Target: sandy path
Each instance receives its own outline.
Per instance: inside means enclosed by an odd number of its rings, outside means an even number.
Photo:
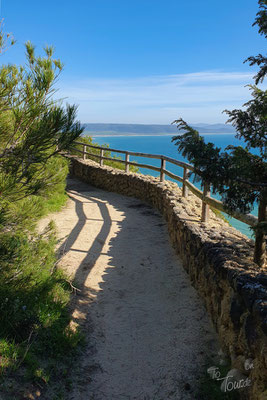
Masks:
[[[65,209],[51,217],[56,223],[60,240],[61,266],[74,277],[82,292],[75,297],[73,304],[73,317],[88,333],[88,344],[81,361],[80,371],[75,381],[74,389],[68,399],[95,400],[164,400],[195,399],[194,393],[198,383],[198,377],[203,370],[206,358],[218,350],[217,340],[201,301],[198,297],[171,246],[169,242],[166,226],[162,218],[155,210],[135,199],[100,190],[75,180],[70,180],[68,185],[69,201]],[[49,219],[45,219],[41,222],[44,227]]]

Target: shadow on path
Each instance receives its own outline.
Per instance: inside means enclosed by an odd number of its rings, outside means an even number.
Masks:
[[[189,279],[170,245],[166,225],[161,216],[152,208],[136,199],[100,190],[75,180],[69,180],[68,193],[73,203],[68,211],[71,215],[64,218],[73,218],[68,237],[61,245],[59,252],[64,254],[62,261],[64,267],[73,272],[81,293],[73,297],[72,307],[74,320],[88,332],[88,344],[83,355],[79,374],[69,399],[94,400],[132,399],[140,400],[193,399],[207,357],[216,353],[218,349],[217,339],[202,303],[195,291],[191,286]],[[56,222],[60,231],[64,214],[64,209]]]

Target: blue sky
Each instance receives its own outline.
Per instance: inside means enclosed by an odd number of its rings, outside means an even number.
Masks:
[[[5,30],[14,34],[17,43],[2,56],[2,62],[24,63],[23,43],[30,39],[40,51],[44,44],[53,44],[56,49],[56,56],[66,65],[57,85],[59,89],[57,96],[68,98],[68,102],[79,104],[79,117],[82,122],[153,123],[167,124],[180,117],[192,123],[202,122],[213,123],[226,121],[226,116],[221,113],[223,109],[239,108],[249,97],[249,90],[243,86],[252,82],[253,69],[242,62],[247,56],[265,52],[265,39],[257,34],[257,27],[252,27],[258,7],[257,0],[225,0],[224,2],[211,0],[194,0],[190,2],[178,0],[101,0],[89,1],[47,0],[42,2],[14,0],[1,0],[1,14],[5,24]]]

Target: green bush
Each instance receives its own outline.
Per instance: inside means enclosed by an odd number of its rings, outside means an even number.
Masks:
[[[57,211],[65,204],[67,197],[65,192],[66,178],[68,171],[68,161],[61,156],[57,155],[49,159],[44,170],[44,175],[49,177],[51,183],[36,195],[31,195],[24,197],[17,201],[11,201],[3,199],[0,203],[0,227],[7,229],[9,228],[13,230],[32,230],[39,219],[50,212],[54,212]]]
[[[20,368],[24,368],[27,379],[34,381],[49,382],[51,373],[55,377],[54,369],[65,368],[64,364],[74,355],[73,351],[81,340],[81,335],[79,331],[70,329],[70,317],[68,306],[71,290],[70,284],[62,271],[56,268],[56,260],[55,249],[56,241],[54,225],[50,223],[42,234],[38,233],[35,229],[38,219],[50,212],[59,210],[66,203],[65,182],[68,171],[68,161],[59,155],[50,159],[46,166],[46,174],[53,175],[53,185],[49,186],[40,194],[29,196],[13,203],[6,203],[0,214],[0,321],[0,382],[3,389],[6,376]]]

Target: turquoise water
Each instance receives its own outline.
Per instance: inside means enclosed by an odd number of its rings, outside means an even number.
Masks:
[[[164,155],[183,161],[188,161],[178,153],[177,148],[171,141],[172,136],[105,136],[96,136],[93,140],[101,145],[108,144],[112,148],[137,152]],[[242,145],[243,142],[235,138],[233,134],[207,134],[204,141],[213,143],[217,146],[221,147],[222,150],[229,145]],[[227,216],[230,224],[247,236],[252,237],[251,231],[247,225],[231,217]],[[148,164],[160,167],[160,160],[156,160],[148,158],[138,157],[130,157],[130,160]],[[183,176],[183,169],[168,162],[166,164],[166,169],[180,176]],[[158,176],[158,172],[147,169],[141,168],[140,173]],[[255,208],[252,213],[257,216],[257,211]],[[200,187],[200,183],[195,183],[196,186]],[[173,180],[171,179],[166,176],[166,179]],[[213,195],[213,196],[218,198],[217,196]]]

